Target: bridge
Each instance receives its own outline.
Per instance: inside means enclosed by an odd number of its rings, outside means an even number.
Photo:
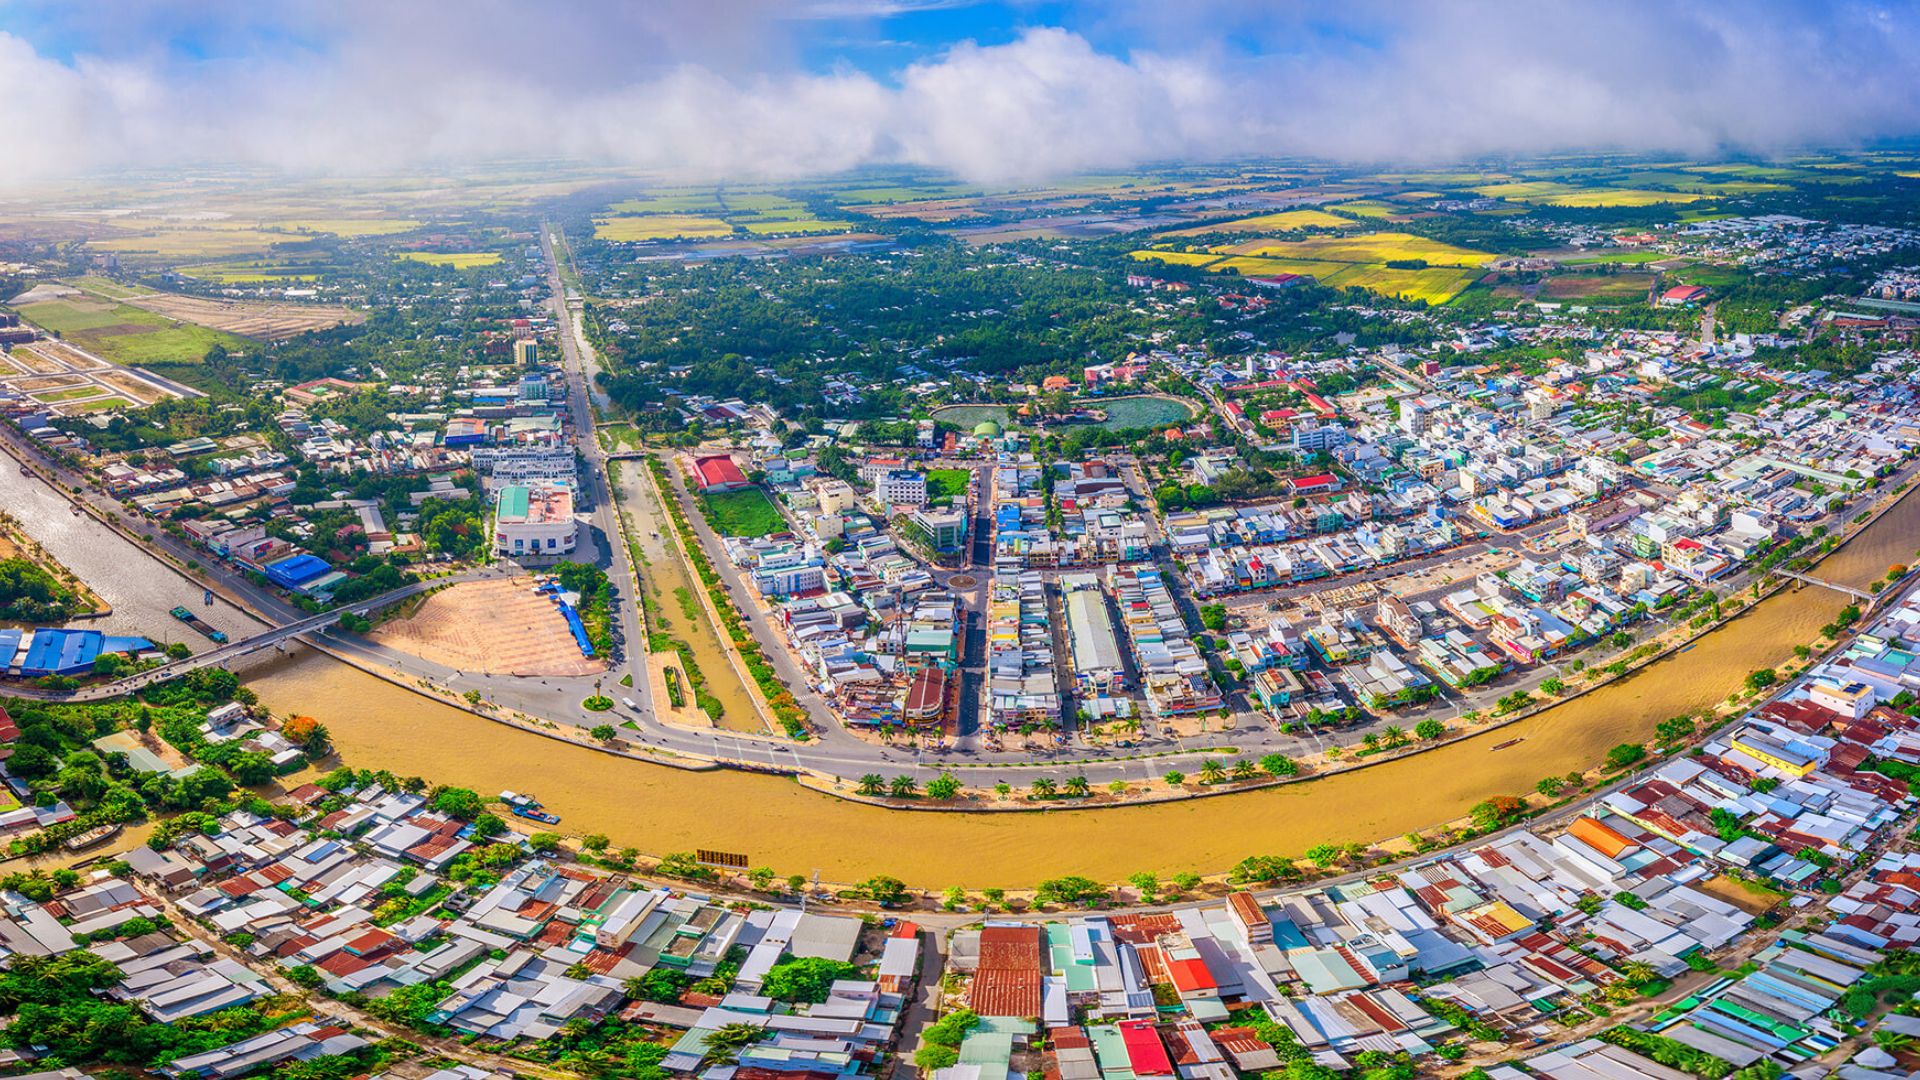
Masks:
[[[1776,567],[1772,572],[1779,575],[1808,585],[1812,585],[1843,593],[1870,605],[1876,601],[1876,595],[1862,590],[1821,579],[1802,573]]]
[[[227,662],[280,645],[289,640],[330,627],[348,612],[363,615],[415,595],[455,582],[485,576],[490,571],[471,571],[467,573],[414,582],[356,604],[348,605],[265,630],[249,637],[221,644],[207,651],[132,674],[112,682],[93,685],[71,691],[57,691],[22,685],[7,685],[4,692],[8,696],[58,702],[83,702],[113,698],[205,668],[219,666]]]

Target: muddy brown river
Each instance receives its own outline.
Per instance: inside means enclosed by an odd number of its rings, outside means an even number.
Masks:
[[[1378,841],[1453,819],[1490,794],[1528,792],[1540,778],[1592,767],[1613,744],[1646,739],[1660,720],[1721,702],[1753,669],[1779,664],[1846,606],[1846,596],[1811,587],[1781,592],[1745,612],[1689,649],[1588,695],[1504,728],[1400,761],[1304,783],[1184,802],[1096,810],[969,814],[889,811],[820,795],[782,778],[728,771],[690,772],[605,755],[511,729],[429,701],[312,651],[258,670],[247,681],[276,712],[305,712],[323,720],[347,761],[493,792],[509,788],[536,793],[574,833],[605,832],[614,842],[654,854],[705,847],[746,853],[754,864],[846,882],[885,872],[922,887],[1018,887],[1070,872],[1114,882],[1133,872],[1222,871],[1250,854],[1298,854],[1318,842]],[[1920,500],[1911,496],[1815,569],[1817,577],[1863,587],[1896,563],[1911,563],[1920,544]]]

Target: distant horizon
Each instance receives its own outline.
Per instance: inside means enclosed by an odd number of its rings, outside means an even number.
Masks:
[[[451,6],[422,3],[256,4],[157,0],[106,7],[14,0],[0,7],[0,98],[9,101],[7,187],[49,178],[157,168],[267,167],[298,175],[381,175],[500,162],[553,160],[706,178],[789,179],[892,166],[938,169],[971,183],[1018,183],[1161,163],[1304,157],[1342,164],[1427,166],[1564,153],[1767,159],[1810,151],[1859,152],[1920,137],[1920,4],[1803,5],[1767,0],[1732,5],[1644,0],[1612,5],[1301,3],[1018,0],[763,0],[545,5],[506,0]]]

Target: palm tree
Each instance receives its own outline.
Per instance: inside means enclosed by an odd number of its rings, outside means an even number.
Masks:
[[[1031,785],[1032,794],[1036,797],[1045,798],[1053,796],[1056,790],[1056,784],[1051,778],[1041,777],[1034,780]]]
[[[1398,746],[1406,741],[1406,735],[1404,729],[1396,725],[1390,725],[1383,730],[1383,737],[1389,746]]]
[[[1651,965],[1643,961],[1629,961],[1621,965],[1620,972],[1625,981],[1636,986],[1651,982],[1657,978],[1657,973]]]
[[[1917,1040],[1912,1036],[1904,1033],[1883,1029],[1874,1031],[1872,1038],[1876,1046],[1890,1054],[1896,1054],[1913,1049]]]
[[[766,1030],[758,1025],[746,1023],[735,1023],[724,1025],[710,1033],[706,1039],[702,1065],[736,1064],[738,1051],[766,1037]]]
[[[1076,775],[1065,779],[1064,788],[1068,794],[1076,796],[1086,796],[1089,791],[1089,780],[1083,775]]]
[[[1253,778],[1258,770],[1256,765],[1250,760],[1243,758],[1236,761],[1233,767],[1233,775],[1236,780],[1248,780]]]
[[[911,775],[896,775],[891,782],[891,792],[894,798],[911,798],[917,793],[917,783]]]
[[[886,782],[884,777],[876,773],[869,773],[860,778],[857,790],[860,795],[877,796],[884,794]]]
[[[1225,773],[1225,768],[1217,759],[1209,758],[1202,763],[1200,770],[1202,781],[1209,784],[1214,783],[1221,779]]]

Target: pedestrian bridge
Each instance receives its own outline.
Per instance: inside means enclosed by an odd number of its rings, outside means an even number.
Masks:
[[[1873,593],[1821,579],[1799,572],[1776,568],[1773,573],[1805,584],[1812,585],[1843,593],[1855,598],[1867,604],[1871,604],[1878,598]]]

